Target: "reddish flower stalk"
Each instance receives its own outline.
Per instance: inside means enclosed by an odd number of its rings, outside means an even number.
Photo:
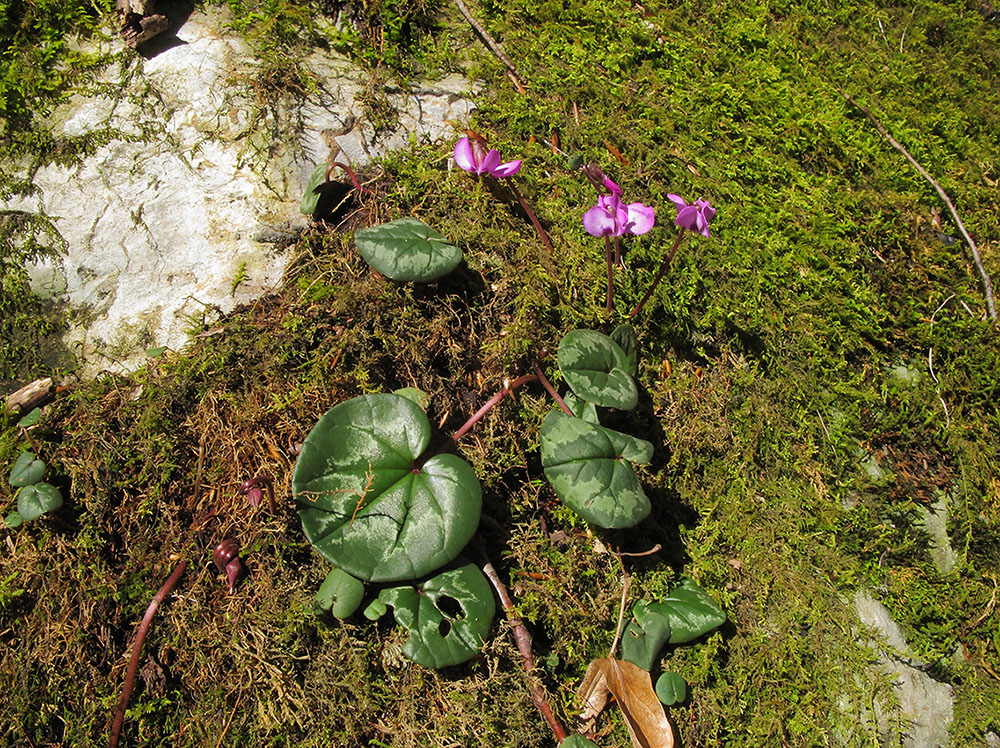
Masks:
[[[351,167],[340,162],[332,162],[328,167],[326,174],[326,181],[329,182],[334,168],[339,167],[347,172],[356,190],[363,193],[374,194],[371,190],[361,185],[355,173]]]
[[[684,236],[683,229],[679,234],[667,257],[663,261],[655,278],[644,296],[641,300],[628,316],[628,320],[633,319],[641,310],[652,295],[669,266]]]
[[[464,423],[438,452],[439,454],[453,447],[480,420],[505,397],[524,384],[535,379],[535,375],[529,374],[517,378],[511,382],[505,382],[504,387],[492,397]]]
[[[610,315],[613,307],[613,258],[610,240],[606,234],[604,238],[605,241],[607,276],[606,312]]]
[[[116,748],[119,740],[125,714],[135,682],[142,648],[153,618],[160,605],[178,582],[186,568],[187,560],[180,562],[149,604],[137,631],[134,642],[121,697],[116,708],[111,730],[109,742],[109,748]]]
[[[565,414],[570,416],[574,416],[574,414],[543,373],[537,361],[533,361],[533,367],[540,382],[546,390],[553,398]]]
[[[528,217],[534,228],[540,240],[550,253],[554,251],[551,241],[547,233],[543,228],[529,204],[511,180],[509,186],[513,194]]]
[[[272,515],[276,515],[277,511],[273,488],[271,480],[265,476],[259,476],[248,480],[242,484],[239,490],[240,494],[247,496],[249,503],[254,507],[258,507],[263,499],[263,490],[259,487],[262,485],[266,488],[269,508]]]

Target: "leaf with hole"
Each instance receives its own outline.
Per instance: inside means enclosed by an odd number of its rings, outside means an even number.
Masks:
[[[474,564],[466,563],[458,567],[441,573],[421,583],[418,590],[410,585],[383,589],[378,599],[384,604],[393,608],[394,619],[410,634],[402,651],[412,661],[431,668],[440,668],[462,663],[474,657],[479,651],[488,634],[495,612],[495,605],[490,584]]]
[[[644,464],[652,458],[652,446],[649,442],[566,415],[557,410],[548,414],[543,422],[540,435],[540,451],[545,476],[561,500],[588,521],[605,528],[621,528],[635,526],[649,514],[650,504],[634,472],[633,463]]]
[[[599,406],[628,410],[634,408],[638,401],[638,390],[629,372],[630,363],[628,357],[619,345],[609,337],[593,330],[575,329],[566,334],[560,342],[557,355],[559,367],[566,382],[577,395]]]
[[[361,581],[338,568],[333,568],[317,591],[316,603],[320,610],[329,611],[334,617],[342,619],[351,616],[361,604],[364,593],[364,586]]]
[[[409,217],[357,231],[355,237],[358,250],[371,267],[391,279],[398,281],[428,282],[441,277],[452,271],[461,261],[463,252],[444,237],[419,220]]]
[[[478,525],[481,508],[481,487],[472,467],[455,454],[437,454],[419,466],[417,462],[430,441],[430,426],[421,407],[405,397],[388,394],[374,394],[354,398],[331,408],[317,423],[304,442],[291,482],[306,537],[332,564],[360,580],[384,582],[400,581],[425,575],[451,561],[470,540]]]
[[[37,458],[33,452],[22,452],[15,461],[9,473],[8,482],[11,486],[18,487],[28,486],[37,483],[43,477],[46,466],[44,462]]]
[[[681,675],[668,671],[662,673],[655,684],[655,692],[660,701],[666,706],[671,706],[684,702],[687,696],[687,683]]]
[[[63,503],[63,498],[60,491],[55,487],[46,483],[36,483],[21,488],[18,495],[17,511],[25,521],[31,521],[46,513],[53,511],[61,507]]]

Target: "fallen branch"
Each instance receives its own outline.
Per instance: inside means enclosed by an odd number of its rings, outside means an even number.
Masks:
[[[508,70],[518,88],[523,92],[522,86],[527,82],[504,52],[500,46],[492,37],[478,22],[462,0],[454,0],[455,4],[461,13],[491,51],[505,66]]]
[[[994,302],[992,284],[989,276],[985,269],[975,243],[966,230],[950,198],[939,184],[915,159],[884,127],[874,115],[845,92],[837,89],[841,96],[860,111],[866,115],[876,128],[914,167],[935,189],[948,208],[958,228],[969,247],[976,267],[981,276],[984,288],[984,293],[989,317],[996,323],[997,317]]]
[[[40,405],[48,399],[54,391],[52,378],[37,379],[6,397],[6,407],[16,413],[25,413]]]
[[[170,576],[155,595],[147,608],[136,634],[123,688],[122,694],[115,712],[109,740],[109,748],[116,748],[119,740],[126,710],[135,683],[142,647],[153,618],[160,605],[177,583],[187,566],[187,561],[181,561]]]

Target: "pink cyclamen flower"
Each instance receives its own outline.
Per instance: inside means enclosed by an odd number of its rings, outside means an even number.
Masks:
[[[709,223],[717,212],[711,205],[708,200],[699,199],[693,204],[687,204],[683,198],[675,194],[666,195],[674,204],[679,212],[674,222],[677,226],[701,233],[704,237],[709,237]]]
[[[620,199],[620,191],[599,197],[596,205],[584,214],[583,223],[586,231],[593,236],[621,236],[625,234],[639,235],[644,234],[651,230],[655,222],[654,208],[636,202],[625,205]]]
[[[454,159],[457,165],[465,171],[479,175],[485,174],[497,178],[514,176],[520,169],[522,161],[518,160],[502,163],[499,152],[494,148],[486,152],[481,142],[464,136],[457,143],[454,149]]]

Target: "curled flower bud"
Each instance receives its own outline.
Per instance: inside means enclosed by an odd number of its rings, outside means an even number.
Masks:
[[[226,573],[229,593],[232,594],[238,581],[245,573],[245,568],[239,555],[239,545],[235,540],[227,539],[219,543],[216,547],[213,554],[213,561],[218,569]]]
[[[249,502],[253,507],[257,507],[261,504],[263,497],[263,491],[260,487],[262,484],[267,490],[269,511],[273,514],[277,514],[272,484],[269,478],[265,476],[259,476],[248,480],[241,485],[239,492],[243,495],[247,496]]]

